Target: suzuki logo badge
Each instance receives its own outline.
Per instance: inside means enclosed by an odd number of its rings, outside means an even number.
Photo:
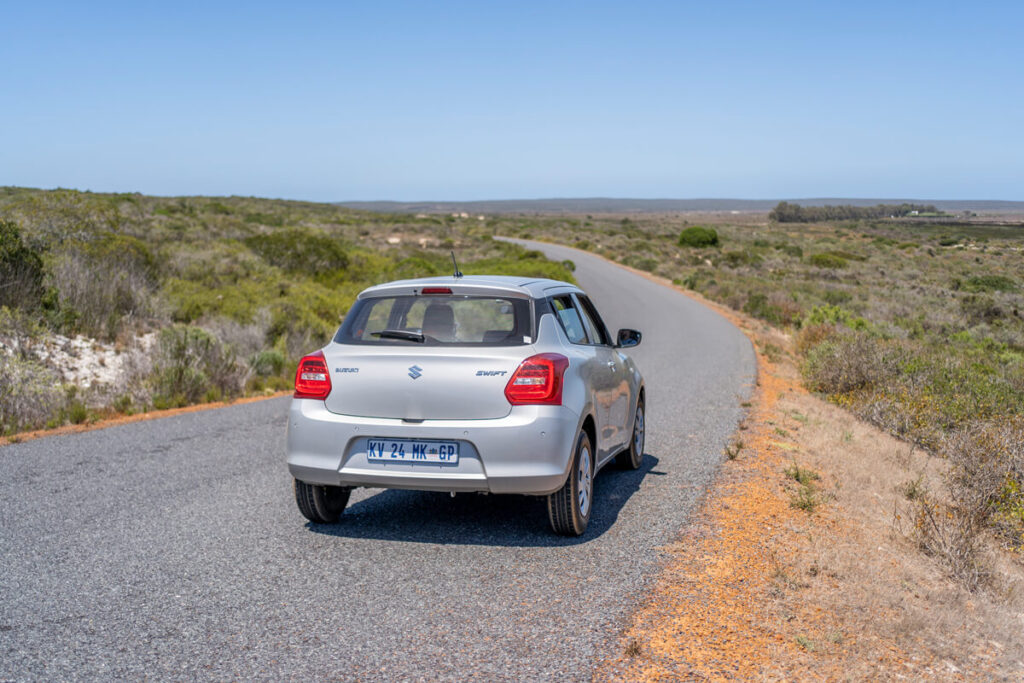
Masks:
[[[414,365],[409,368],[408,375],[414,380],[418,378],[422,375],[422,369],[418,365]]]

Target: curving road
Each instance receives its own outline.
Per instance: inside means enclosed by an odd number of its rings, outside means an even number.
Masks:
[[[648,450],[639,472],[606,469],[596,480],[594,517],[585,537],[567,540],[549,534],[543,501],[532,498],[357,490],[342,523],[332,527],[306,525],[295,507],[283,456],[287,398],[0,447],[0,679],[421,679],[587,679],[596,659],[615,654],[616,636],[659,564],[659,547],[674,539],[716,469],[724,443],[735,427],[755,376],[755,360],[748,340],[723,318],[680,294],[579,251],[536,244],[553,258],[575,260],[577,280],[593,297],[610,328],[635,327],[644,331],[644,343],[633,352],[648,382]]]

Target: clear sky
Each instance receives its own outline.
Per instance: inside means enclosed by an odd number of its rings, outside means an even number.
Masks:
[[[782,198],[819,196],[1002,199],[1024,200],[1024,2],[706,2],[423,2],[55,3],[0,0],[0,184],[170,194],[235,194],[320,200],[521,198],[585,196]]]

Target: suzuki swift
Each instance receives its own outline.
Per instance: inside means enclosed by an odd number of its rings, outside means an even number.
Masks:
[[[580,288],[564,282],[523,277],[459,276],[396,281],[362,291],[330,344],[299,361],[288,421],[287,458],[299,511],[313,523],[337,522],[354,487],[368,487],[546,496],[550,526],[561,535],[581,535],[592,515],[594,474],[614,459],[630,469],[641,466],[645,435],[645,393],[642,375],[624,349],[640,344],[640,332],[622,328],[613,340],[593,303]]]

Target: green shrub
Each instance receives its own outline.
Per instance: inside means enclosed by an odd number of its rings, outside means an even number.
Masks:
[[[827,340],[810,349],[801,369],[809,388],[827,394],[844,394],[882,384],[899,373],[901,356],[896,348],[891,347],[883,340],[860,332]]]
[[[869,257],[849,251],[841,250],[831,250],[825,253],[850,261],[866,261]]]
[[[229,215],[233,213],[232,209],[221,202],[217,201],[213,201],[205,204],[204,210],[207,212],[220,215]]]
[[[807,259],[808,264],[816,267],[830,269],[839,269],[847,267],[848,261],[843,257],[831,252],[824,252],[809,256]]]
[[[683,230],[680,235],[678,242],[680,246],[696,248],[711,247],[718,246],[720,242],[718,234],[716,230],[699,226],[692,226]]]
[[[976,292],[1001,291],[1016,291],[1017,287],[1017,283],[1012,279],[1008,277],[999,275],[984,275],[971,277],[964,283],[964,287],[967,291]]]
[[[700,271],[693,271],[681,280],[681,284],[686,288],[692,290],[697,291],[700,285],[701,273]]]
[[[250,364],[252,369],[258,376],[265,377],[277,375],[281,374],[285,366],[286,360],[283,354],[276,350],[267,350],[261,352],[254,357]]]
[[[74,400],[68,405],[67,412],[68,421],[74,424],[80,424],[85,423],[89,416],[89,412],[84,402],[80,400]]]
[[[785,295],[774,294],[770,296],[761,292],[751,292],[741,310],[752,316],[766,321],[772,324],[782,326],[796,324],[800,322],[802,312],[800,308],[792,298]]]
[[[763,261],[758,254],[747,251],[727,251],[722,254],[720,262],[731,268],[736,268],[742,266],[755,266]]]
[[[394,273],[395,279],[408,279],[433,276],[445,274],[443,269],[439,266],[420,256],[412,256],[402,260],[395,266]],[[451,274],[450,269],[447,274]]]
[[[30,309],[34,308],[39,304],[43,291],[42,287],[43,269],[42,259],[39,253],[24,243],[18,225],[11,221],[0,220],[0,305]]]
[[[158,261],[148,246],[138,238],[128,235],[109,232],[102,232],[89,241],[74,245],[95,261],[101,262],[109,268],[137,272],[151,282],[155,282],[159,275]]]
[[[842,325],[852,330],[867,331],[871,329],[870,323],[866,320],[837,305],[815,306],[803,320],[802,326],[807,327],[817,325]]]
[[[961,310],[967,320],[967,324],[972,327],[984,323],[992,323],[1012,315],[990,296],[972,294],[960,300]]]
[[[252,236],[245,239],[245,244],[267,262],[288,272],[307,274],[311,276],[330,274],[345,270],[349,264],[349,257],[344,244],[338,239],[324,233],[295,229],[287,229]]]
[[[128,249],[120,256],[116,255],[114,244],[130,245],[128,240],[113,240],[105,246],[71,244],[56,254],[49,268],[56,292],[56,300],[52,305],[51,320],[59,321],[72,332],[81,332],[94,337],[113,339],[122,328],[133,321],[150,317],[154,311],[152,297],[155,284],[151,269],[144,258],[138,258]]]
[[[804,253],[801,246],[783,243],[776,243],[774,248],[794,258],[801,259]]]
[[[63,408],[65,396],[60,387],[60,380],[54,372],[36,362],[22,359],[15,354],[0,358],[0,433],[8,433],[41,427]]]
[[[273,227],[281,227],[284,225],[284,221],[282,217],[264,213],[257,213],[249,213],[245,215],[244,220],[247,223],[260,224]]]
[[[848,302],[852,299],[852,295],[848,292],[843,290],[828,289],[823,292],[822,297],[828,304],[836,306]]]
[[[638,269],[649,272],[654,272],[658,266],[658,262],[655,258],[641,258],[632,261],[632,265]]]
[[[237,395],[241,391],[245,378],[245,372],[236,361],[232,352],[221,344],[219,340],[201,328],[183,325],[176,325],[161,330],[154,366],[154,403],[159,406],[171,407],[194,403],[214,388],[223,396]]]

